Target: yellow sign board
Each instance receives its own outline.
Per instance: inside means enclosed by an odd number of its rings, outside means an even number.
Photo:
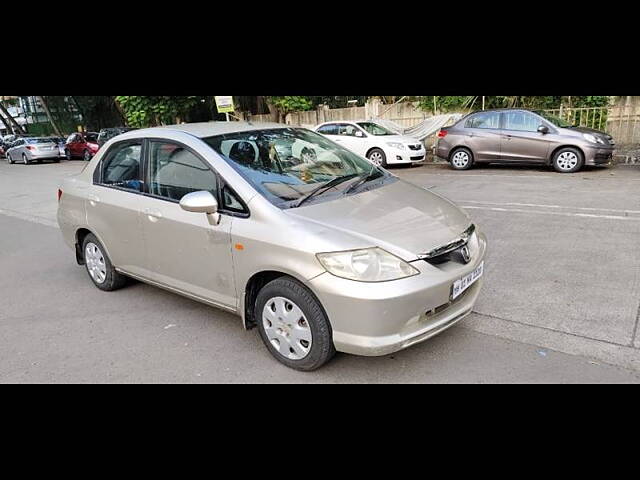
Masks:
[[[217,108],[218,113],[230,113],[234,112],[233,96],[214,96]]]

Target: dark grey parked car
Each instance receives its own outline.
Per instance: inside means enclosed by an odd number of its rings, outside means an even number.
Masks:
[[[541,112],[513,109],[483,111],[469,114],[452,126],[442,128],[438,134],[438,140],[435,151],[436,155],[450,162],[452,168],[459,170],[469,169],[475,163],[533,163],[551,165],[559,172],[566,173],[576,172],[585,165],[595,165],[608,164],[612,158],[615,145],[611,136],[603,132],[583,127],[575,127],[560,119]]]

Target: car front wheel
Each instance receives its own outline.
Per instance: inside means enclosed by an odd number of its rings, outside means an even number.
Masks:
[[[65,149],[65,156],[67,160],[71,160],[72,159],[71,154],[71,152],[67,149]]]
[[[284,276],[270,282],[262,288],[258,294],[255,305],[256,322],[262,339],[270,353],[279,361],[287,366],[298,370],[307,371],[315,370],[332,358],[335,353],[330,324],[319,302],[307,288],[295,279]]]
[[[89,150],[85,150],[83,156],[84,161],[88,162],[89,161],[91,160],[92,156]]]
[[[555,153],[552,161],[554,169],[558,172],[563,173],[574,173],[581,169],[584,163],[584,159],[582,153],[576,148],[567,147],[559,150]]]
[[[386,155],[385,155],[384,151],[378,148],[373,148],[369,153],[367,157],[371,162],[378,166],[387,167]]]

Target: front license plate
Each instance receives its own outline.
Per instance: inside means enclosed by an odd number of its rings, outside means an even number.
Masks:
[[[474,270],[470,273],[458,280],[453,283],[452,290],[452,300],[456,298],[461,294],[483,275],[483,268],[484,262],[480,262],[482,263]]]

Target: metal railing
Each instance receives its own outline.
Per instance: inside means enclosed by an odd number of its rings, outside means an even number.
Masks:
[[[574,108],[566,107],[567,108],[551,109],[546,109],[544,112],[562,119],[574,125],[592,128],[598,130],[605,130],[607,126],[608,107],[578,107]]]

